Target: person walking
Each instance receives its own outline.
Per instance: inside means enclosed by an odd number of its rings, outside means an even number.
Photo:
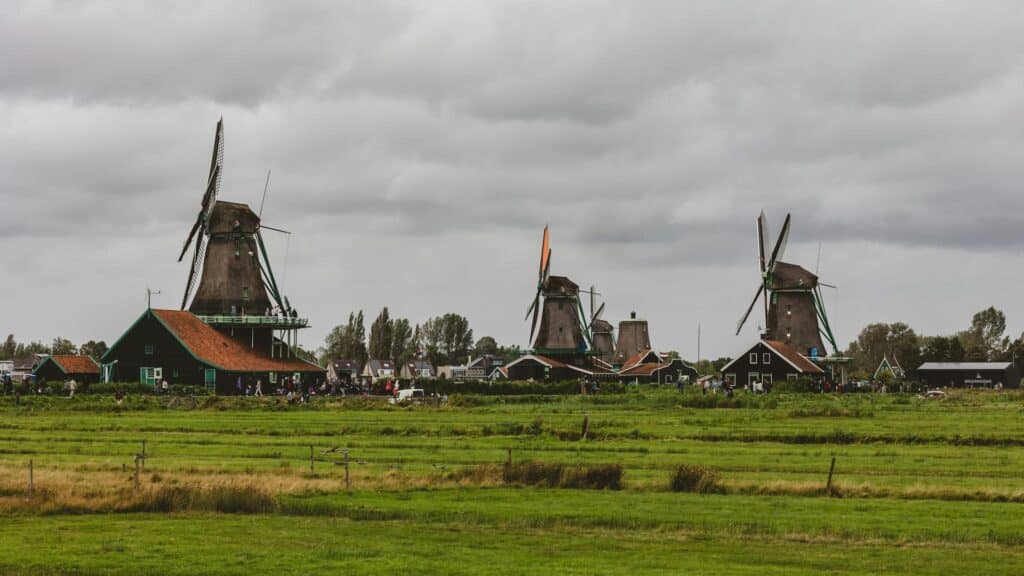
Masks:
[[[255,396],[261,397],[263,396],[262,387],[262,382],[260,378],[257,378],[255,390]]]
[[[74,378],[71,378],[68,385],[69,391],[69,399],[74,397],[75,393],[77,389],[77,383]]]

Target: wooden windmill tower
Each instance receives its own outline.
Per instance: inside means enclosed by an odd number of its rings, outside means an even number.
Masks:
[[[767,223],[763,210],[757,220],[757,233],[761,281],[750,306],[738,322],[737,336],[759,300],[763,298],[765,321],[763,339],[782,341],[806,356],[817,357],[827,355],[821,339],[824,335],[834,353],[838,352],[821,296],[820,286],[830,286],[820,283],[817,276],[800,266],[781,261],[789,235],[791,215],[787,214],[781,231],[773,249],[769,253]]]
[[[278,356],[290,355],[296,330],[308,326],[307,320],[299,318],[277,286],[260,231],[263,227],[259,216],[246,204],[217,200],[222,178],[224,154],[224,132],[222,118],[217,124],[208,178],[200,209],[178,259],[182,261],[195,239],[194,250],[181,307],[188,310],[207,323],[256,349]]]
[[[596,303],[597,293],[594,286],[591,286],[589,291],[590,299],[590,319],[588,325],[593,353],[599,358],[608,363],[612,362],[616,346],[615,342],[613,325],[601,318],[605,308],[605,303],[601,303],[598,307]]]
[[[526,319],[532,318],[531,335],[532,347],[535,353],[550,356],[586,356],[592,348],[586,317],[579,299],[580,287],[567,277],[550,275],[551,254],[549,230],[546,226],[543,234],[537,291],[535,297],[527,312]],[[538,331],[538,318],[540,318],[540,326]]]

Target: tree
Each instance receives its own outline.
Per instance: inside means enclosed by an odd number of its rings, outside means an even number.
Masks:
[[[391,358],[401,366],[413,359],[416,353],[415,347],[412,343],[413,339],[413,331],[407,319],[403,318],[399,318],[392,321],[391,326]]]
[[[9,334],[0,349],[0,359],[9,359],[14,358],[17,350],[17,343],[13,334]]]
[[[461,364],[467,361],[470,350],[473,344],[473,333],[466,318],[458,314],[448,313],[443,316],[443,350],[449,364]]]
[[[1009,338],[1005,337],[1006,321],[1004,313],[993,306],[974,314],[970,327],[967,331],[961,332],[958,336],[966,353],[966,358],[971,361],[983,361],[996,360],[1003,357],[1010,344]]]
[[[96,360],[99,360],[106,352],[109,349],[104,341],[96,341],[90,340],[80,346],[80,353],[91,357]]]
[[[360,309],[359,313],[350,313],[347,324],[335,326],[325,339],[325,344],[322,350],[321,360],[322,364],[334,359],[343,359],[354,360],[361,364],[365,364],[367,357],[367,351],[365,341],[365,331],[363,323],[363,313]]]
[[[26,344],[18,344],[15,353],[15,357],[29,356],[30,355],[39,353],[46,354],[50,353],[51,348],[40,342],[34,341]]]
[[[961,344],[960,339],[956,336],[932,336],[923,338],[921,347],[920,362],[962,362],[965,357],[965,352]],[[917,367],[909,365],[904,367],[905,370],[912,370]]]
[[[392,325],[386,305],[381,312],[371,325],[368,347],[368,352],[371,358],[383,360],[396,360],[391,356],[392,350]]]
[[[421,333],[422,343],[426,358],[432,365],[437,366],[442,365],[443,356],[441,349],[443,338],[443,328],[441,318],[430,318],[421,326]]]
[[[77,349],[71,341],[64,338],[58,337],[53,340],[50,353],[54,355],[73,355],[78,353]]]
[[[424,348],[428,359],[433,365],[460,364],[465,362],[473,345],[473,333],[466,318],[457,314],[449,313],[439,317],[428,319],[421,327]]]
[[[499,347],[495,339],[489,336],[484,336],[477,340],[476,344],[473,347],[473,351],[476,356],[482,356],[487,355],[496,356],[499,351]]]
[[[883,357],[889,357],[891,361],[895,360],[908,369],[912,369],[919,365],[920,355],[920,339],[914,331],[906,324],[897,322],[892,324],[878,323],[870,324],[864,328],[858,336],[857,340],[851,343],[845,355],[854,358],[854,367],[860,374],[871,375],[880,363]]]

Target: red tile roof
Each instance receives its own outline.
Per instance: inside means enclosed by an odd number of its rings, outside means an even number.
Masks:
[[[98,364],[90,357],[86,355],[55,355],[50,357],[68,374],[99,374],[100,370]]]
[[[288,359],[271,358],[264,356],[223,334],[210,326],[188,311],[166,310],[151,310],[163,324],[176,335],[181,342],[196,358],[227,371],[240,372],[299,372],[324,371],[319,366],[296,358]]]
[[[780,341],[772,340],[764,340],[765,344],[779,355],[783,357],[791,364],[801,371],[807,373],[812,373],[816,374],[823,373],[822,369],[788,345]]]
[[[641,350],[626,360],[623,364],[623,370],[626,370],[642,363],[645,358],[653,352],[650,348]],[[654,354],[658,357],[657,353]]]
[[[661,368],[669,366],[669,364],[655,363],[644,363],[635,365],[627,369],[622,370],[620,374],[624,376],[631,376],[635,375],[640,376],[649,376]]]

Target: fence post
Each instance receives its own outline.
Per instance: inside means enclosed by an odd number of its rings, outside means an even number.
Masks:
[[[141,465],[144,472],[145,461],[146,457],[146,441],[144,438],[142,441],[142,447],[141,456],[142,460]]]
[[[507,452],[507,461],[506,465],[510,467],[512,464],[512,449],[508,447]]]
[[[344,454],[345,478],[346,491],[350,489],[349,459],[349,451],[345,449]]]
[[[836,461],[836,457],[832,455],[832,458],[827,481],[827,490],[830,495],[833,493],[832,486],[832,480]]]
[[[589,429],[589,415],[585,413],[583,421],[581,436],[581,440],[586,440]]]
[[[28,488],[28,492],[30,496],[34,494],[34,466],[33,461],[31,458],[29,461],[29,473]]]
[[[310,445],[310,473],[313,474],[314,472],[314,449],[312,445]]]
[[[139,477],[140,467],[140,461],[141,459],[139,453],[135,457],[134,487],[136,491],[140,488],[140,481]]]

